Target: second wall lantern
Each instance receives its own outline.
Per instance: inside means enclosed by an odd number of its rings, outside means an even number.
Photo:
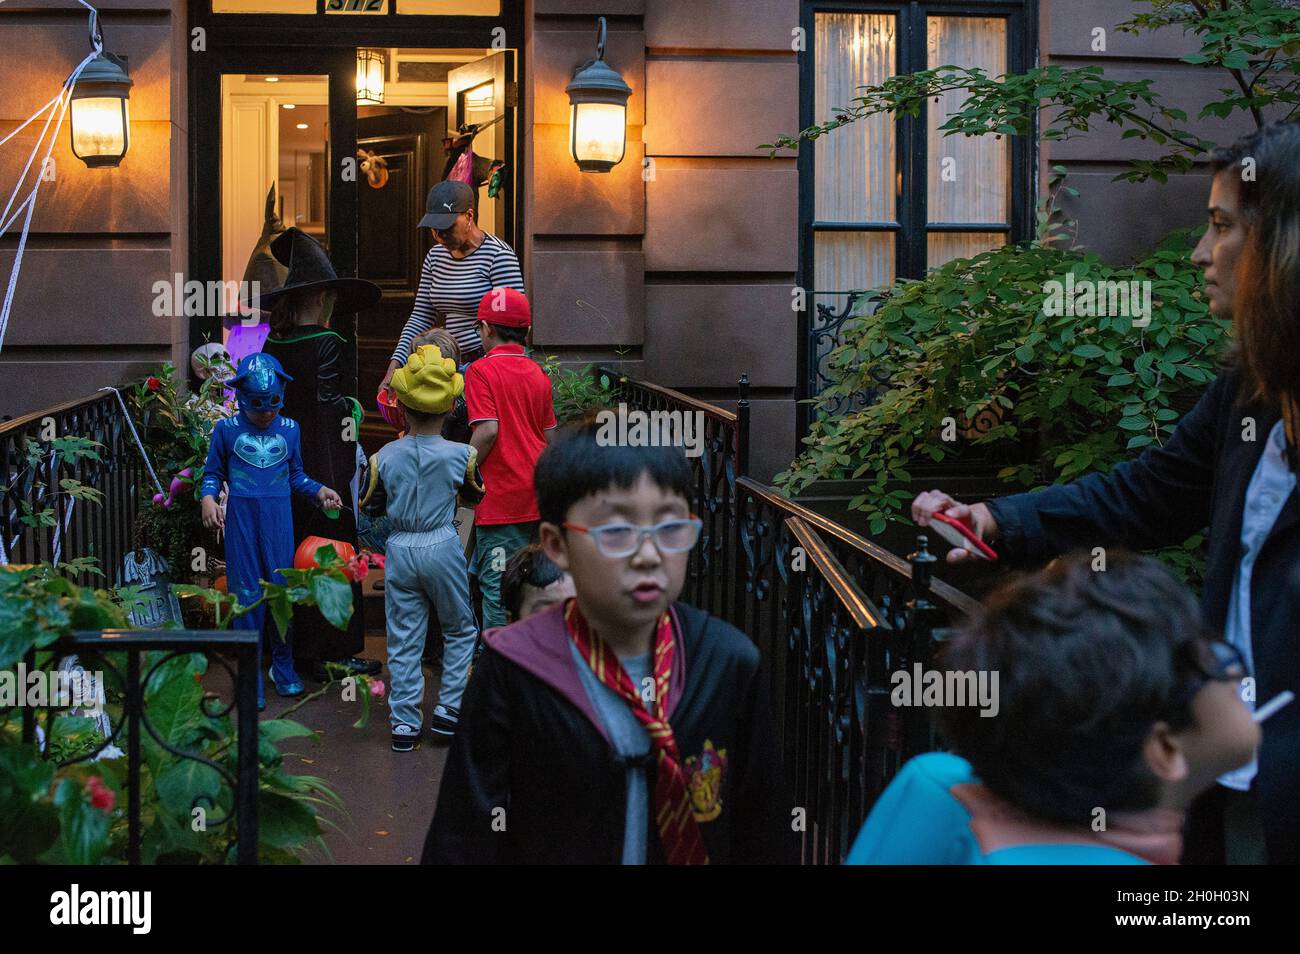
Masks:
[[[566,88],[570,103],[570,151],[580,170],[587,172],[608,172],[624,158],[626,147],[626,105],[632,90],[619,73],[604,61],[607,32],[606,20],[602,16],[598,22],[598,38],[596,57],[580,67]]]

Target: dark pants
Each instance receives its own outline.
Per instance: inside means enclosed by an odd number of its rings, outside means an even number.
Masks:
[[[1188,813],[1185,825],[1182,864],[1186,865],[1267,864],[1262,822],[1257,796],[1254,791],[1241,792],[1217,784],[1196,799]]]
[[[299,661],[308,665],[317,661],[338,661],[360,654],[365,649],[365,629],[361,583],[354,583],[352,587],[353,599],[353,612],[347,628],[340,629],[331,625],[315,607],[296,606],[293,612],[294,654]],[[357,533],[353,513],[345,508],[336,520],[331,520],[307,498],[296,494],[292,499],[295,547],[308,536],[318,536],[355,545]]]

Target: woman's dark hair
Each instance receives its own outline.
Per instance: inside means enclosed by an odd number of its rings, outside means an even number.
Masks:
[[[1214,174],[1231,173],[1238,186],[1240,210],[1248,232],[1236,267],[1233,315],[1239,346],[1235,359],[1243,377],[1242,398],[1261,401],[1283,411],[1294,438],[1300,390],[1300,121],[1269,124],[1210,155]]]
[[[566,520],[569,509],[576,502],[614,486],[625,489],[630,488],[646,473],[659,488],[681,496],[690,505],[691,499],[692,472],[682,448],[669,446],[625,446],[599,440],[600,424],[596,412],[591,412],[578,422],[562,429],[540,456],[535,469],[534,480],[541,520],[559,526]]]
[[[501,595],[503,607],[512,620],[518,620],[523,601],[523,587],[527,585],[541,590],[562,578],[564,571],[548,558],[539,544],[530,544],[514,554],[507,563],[501,578]]]
[[[1176,730],[1191,724],[1190,711],[1169,711],[1190,677],[1184,658],[1187,643],[1206,635],[1194,596],[1156,560],[1111,552],[1104,570],[1093,570],[1093,555],[1083,552],[1060,558],[1038,573],[1015,578],[988,597],[982,611],[961,630],[942,656],[944,670],[998,673],[998,713],[986,718],[976,706],[953,706],[940,711],[945,740],[965,759],[988,788],[1032,815],[1074,824],[1090,823],[1095,808],[1130,810],[1154,806],[1159,783],[1144,762],[1143,746],[1155,722],[1165,720]]]

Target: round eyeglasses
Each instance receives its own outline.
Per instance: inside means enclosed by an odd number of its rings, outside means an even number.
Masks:
[[[702,527],[702,521],[694,517],[687,519],[674,519],[651,526],[641,526],[623,523],[614,523],[593,527],[586,527],[568,522],[563,523],[564,528],[589,535],[602,555],[613,558],[623,558],[631,556],[639,550],[646,536],[650,536],[661,553],[676,553],[690,551],[698,540]]]

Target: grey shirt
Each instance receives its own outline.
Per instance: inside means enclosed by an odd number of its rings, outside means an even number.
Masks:
[[[394,531],[389,541],[409,546],[427,546],[458,535],[453,523],[456,510],[457,493],[464,482],[473,449],[467,445],[447,441],[436,435],[409,435],[382,447],[376,456],[379,479],[387,496],[386,510]]]
[[[625,758],[644,758],[651,750],[650,739],[642,724],[631,711],[627,702],[599,680],[583,658],[574,642],[570,640],[569,645],[585,690],[619,756]],[[626,865],[645,865],[647,858],[647,837],[649,808],[648,773],[643,766],[629,766],[627,770],[627,793],[622,863]],[[651,674],[652,652],[640,656],[619,658],[635,687],[640,688]]]

